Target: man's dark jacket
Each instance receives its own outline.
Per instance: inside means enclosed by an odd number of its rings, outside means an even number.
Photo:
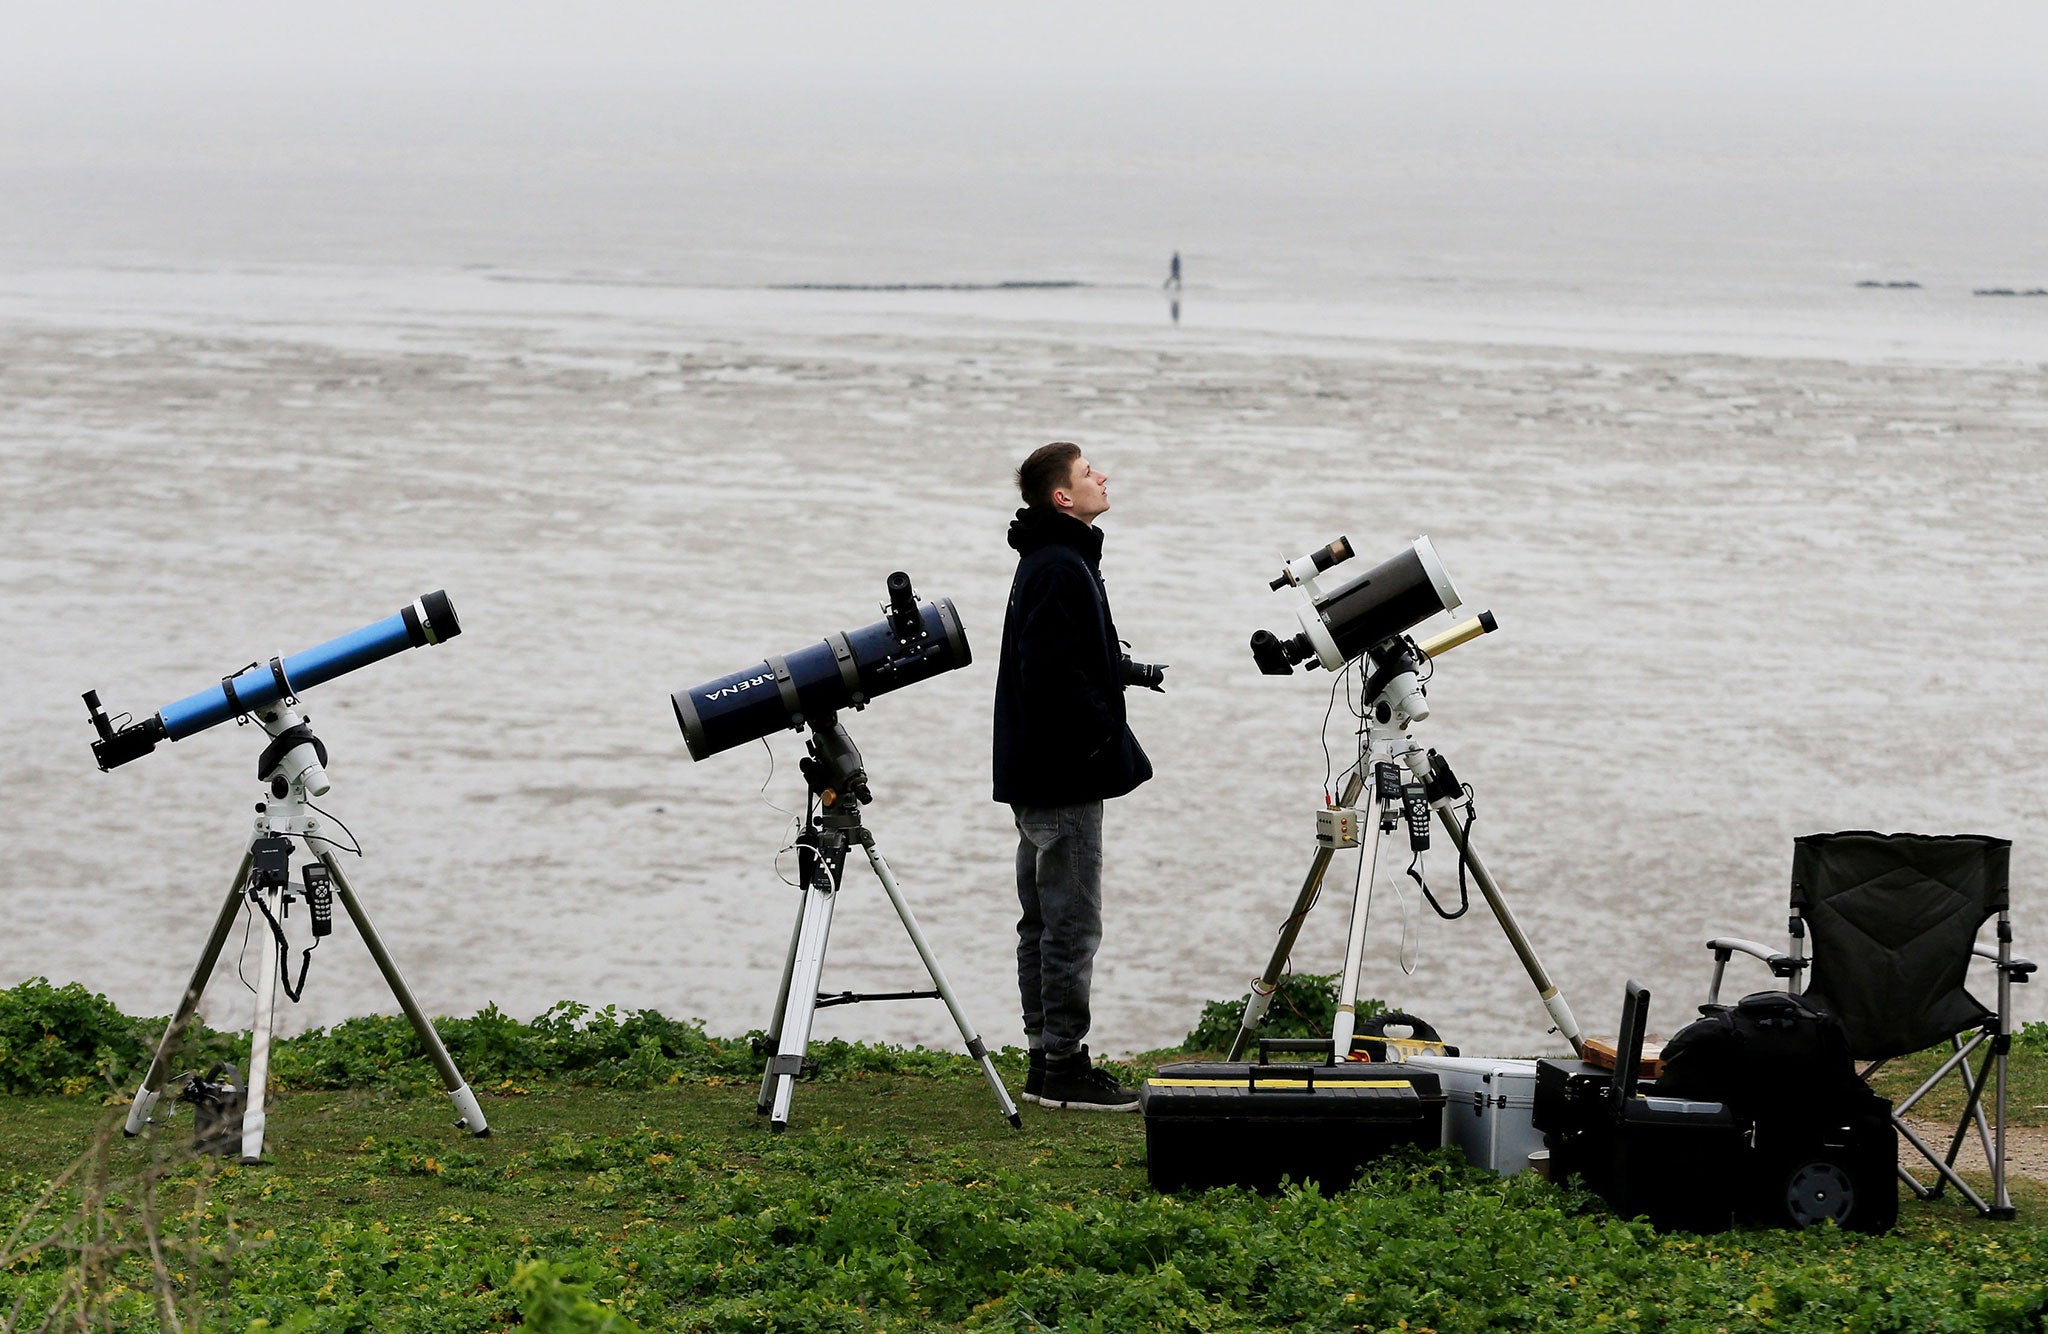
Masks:
[[[994,707],[994,800],[1028,806],[1072,805],[1125,795],[1153,775],[1150,762],[1127,726],[1120,666],[1122,654],[1099,569],[1103,535],[1094,527],[1053,509],[1021,509],[1009,529],[1008,543],[1021,554],[1005,617]]]

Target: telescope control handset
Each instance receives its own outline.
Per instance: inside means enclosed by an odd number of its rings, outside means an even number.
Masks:
[[[266,663],[253,664],[210,687],[165,706],[148,719],[120,724],[106,715],[95,689],[83,695],[98,736],[91,748],[100,769],[106,771],[151,752],[160,741],[177,741],[231,719],[242,718],[275,704],[294,704],[299,693],[404,650],[444,642],[461,633],[460,622],[445,590],[427,593],[397,613],[289,657],[274,657]]]

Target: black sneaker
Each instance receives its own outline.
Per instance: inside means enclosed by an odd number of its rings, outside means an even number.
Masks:
[[[1047,1059],[1044,1084],[1037,1101],[1046,1108],[1085,1111],[1135,1112],[1139,1105],[1136,1091],[1119,1085],[1106,1071],[1092,1066],[1084,1044],[1071,1057]]]
[[[1046,1057],[1042,1048],[1033,1048],[1028,1050],[1027,1075],[1022,1094],[1023,1101],[1033,1103],[1041,1103],[1046,1071]]]

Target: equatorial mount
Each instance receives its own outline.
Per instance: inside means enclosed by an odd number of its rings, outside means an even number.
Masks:
[[[246,911],[260,912],[268,927],[258,929],[259,959],[248,1080],[239,1128],[230,1127],[223,1139],[247,1163],[262,1163],[267,1126],[267,1086],[277,990],[296,1003],[304,990],[312,951],[333,929],[333,902],[338,898],[429,1056],[458,1114],[457,1126],[478,1137],[490,1134],[481,1106],[410,989],[339,864],[334,851],[344,846],[327,835],[327,820],[310,801],[329,792],[328,751],[293,694],[287,692],[234,718],[258,724],[269,739],[256,764],[261,791],[244,857],[177,1010],[164,1033],[145,1078],[135,1094],[123,1130],[132,1137],[149,1125],[184,1033],[192,1019],[235,921]],[[284,921],[302,896],[308,908],[313,942],[302,954],[296,984],[290,978]],[[291,877],[291,859],[301,845],[306,851],[301,887]]]
[[[806,756],[798,764],[809,791],[828,810],[841,806],[850,807],[857,822],[857,805],[872,804],[873,797],[860,753],[834,712],[827,712],[811,723]]]
[[[1264,629],[1252,637],[1253,657],[1267,674],[1290,674],[1296,662],[1338,670],[1362,666],[1365,678],[1358,754],[1341,795],[1318,811],[1319,846],[1264,972],[1254,980],[1228,1058],[1235,1062],[1250,1047],[1284,975],[1304,920],[1319,897],[1325,873],[1336,849],[1358,847],[1366,861],[1353,899],[1333,1037],[1340,1058],[1351,1051],[1372,886],[1382,839],[1405,823],[1416,859],[1410,871],[1437,912],[1449,919],[1464,915],[1437,904],[1418,868],[1435,812],[1458,853],[1461,899],[1468,871],[1503,930],[1558,1031],[1580,1052],[1584,1045],[1576,1020],[1470,840],[1472,812],[1469,795],[1440,754],[1420,741],[1415,726],[1431,716],[1424,685],[1435,657],[1498,627],[1489,611],[1418,643],[1406,631],[1433,611],[1459,605],[1426,537],[1403,554],[1367,573],[1326,589],[1316,583],[1350,556],[1344,539],[1290,564],[1276,588],[1293,584],[1307,596],[1299,615],[1304,631],[1286,642]],[[1363,795],[1370,810],[1353,808]]]

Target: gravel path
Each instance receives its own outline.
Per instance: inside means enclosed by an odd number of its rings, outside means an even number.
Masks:
[[[2048,1183],[2048,1127],[2008,1125],[2006,1135],[2009,1178]],[[1954,1126],[1909,1117],[1906,1122],[1930,1145],[1944,1148]],[[1983,1172],[1989,1169],[1975,1134],[1967,1137],[1957,1163],[1964,1172]],[[1912,1171],[1911,1147],[1901,1142],[1901,1161]],[[1925,1179],[1927,1173],[1915,1171],[1915,1175]]]

